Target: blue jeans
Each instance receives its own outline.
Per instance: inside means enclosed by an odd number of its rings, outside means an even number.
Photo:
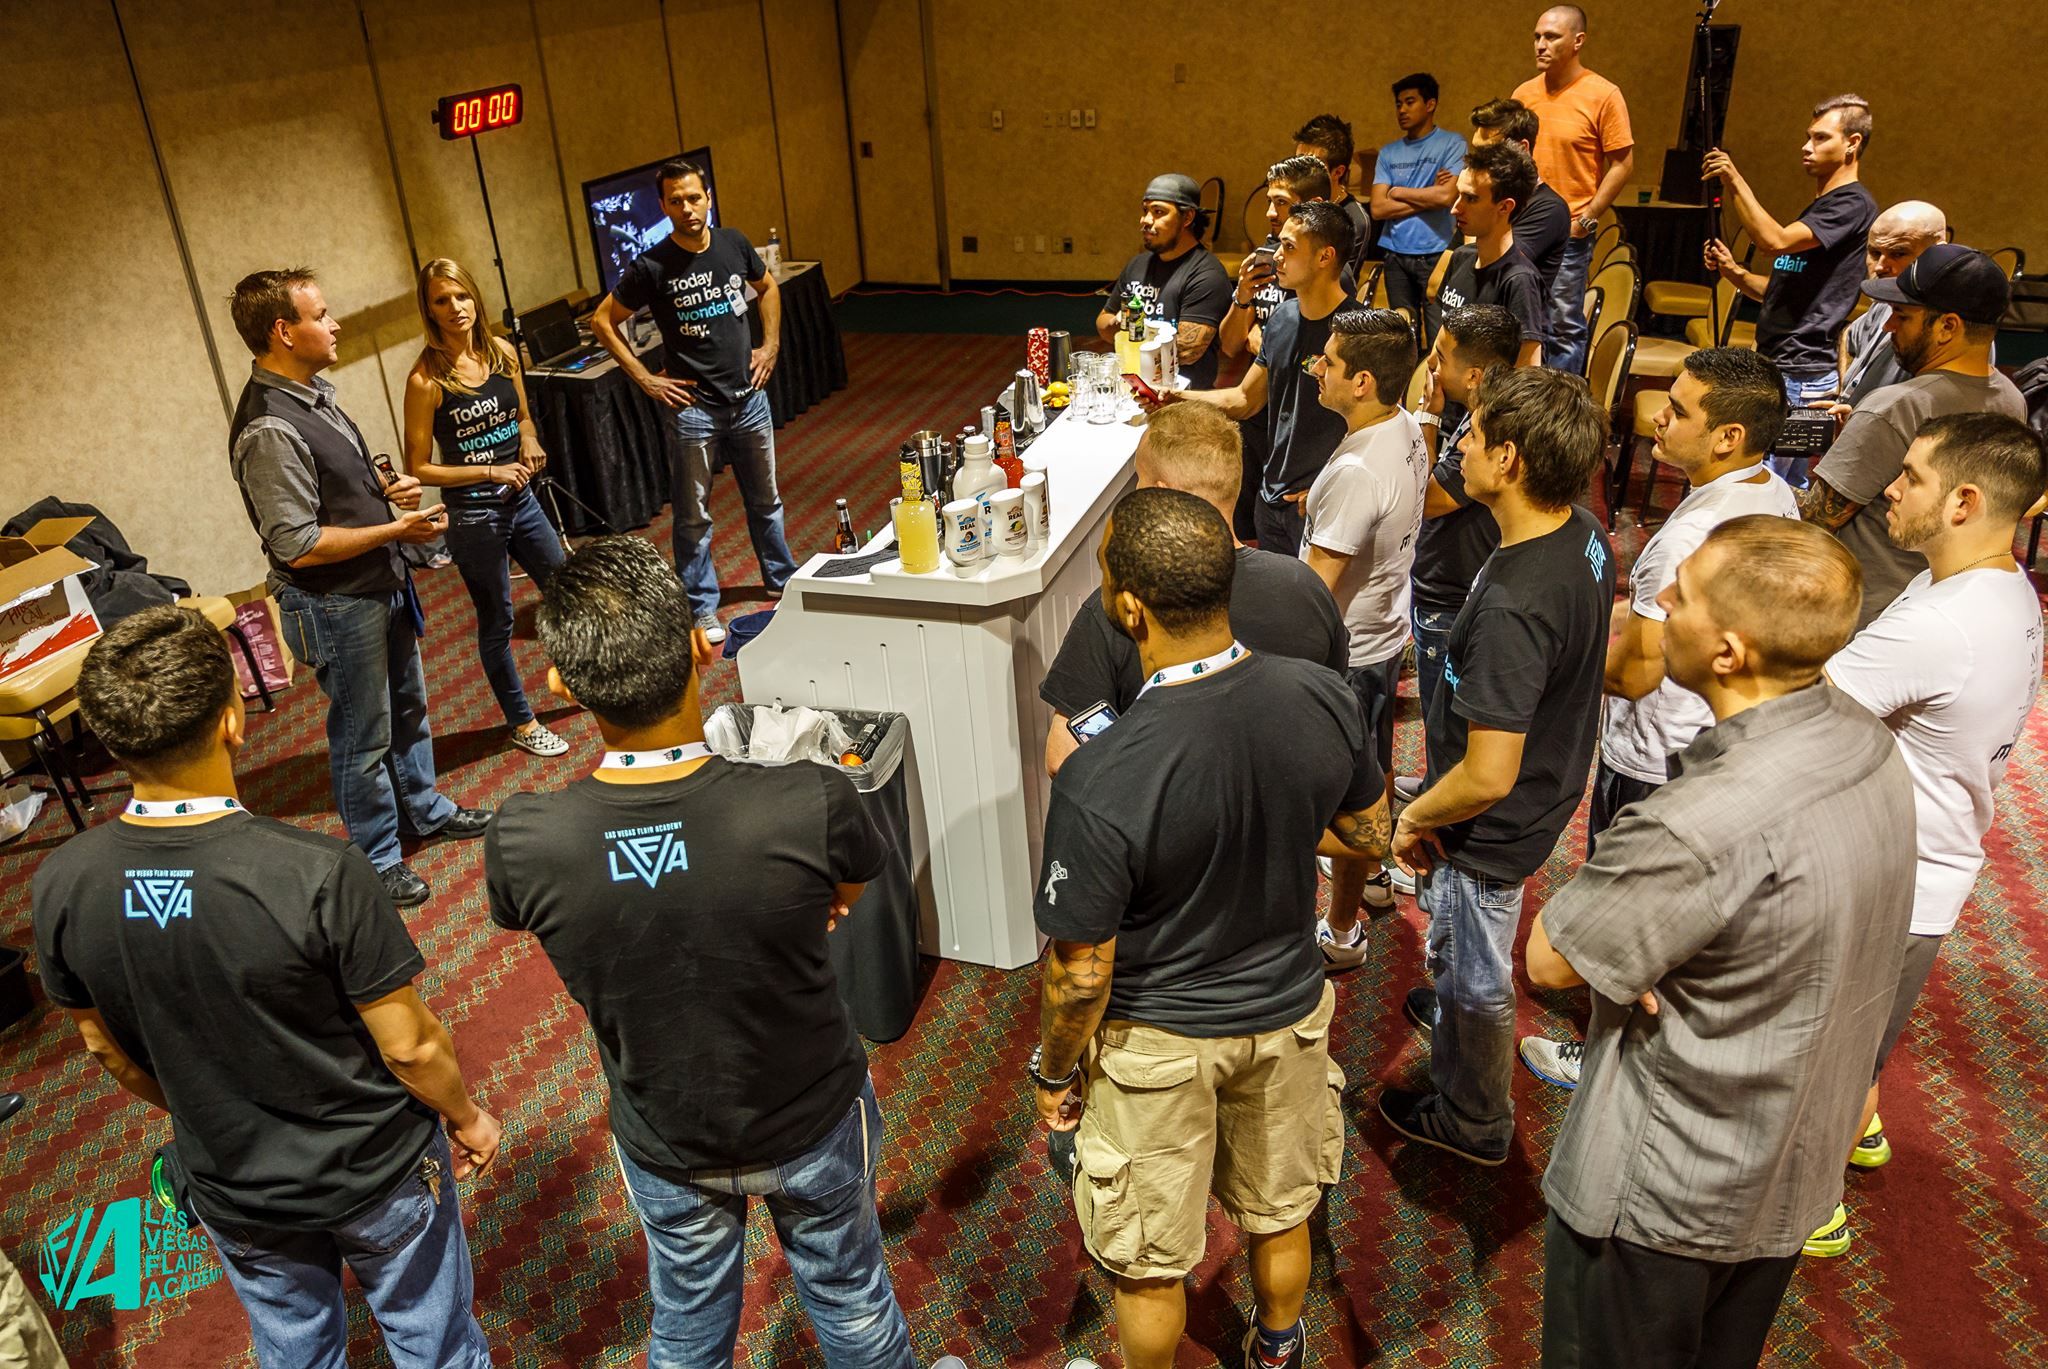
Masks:
[[[1418,691],[1421,713],[1426,725],[1431,700],[1441,685],[1450,636],[1457,617],[1455,612],[1429,609],[1412,604],[1411,612]]]
[[[763,1197],[826,1360],[831,1369],[914,1369],[906,1320],[897,1303],[884,1258],[874,1179],[883,1122],[871,1080],[851,1110],[820,1144],[792,1161],[736,1169],[696,1171],[682,1184],[646,1171],[614,1144],[621,1171],[648,1241],[653,1310],[648,1369],[726,1369],[731,1363],[742,1311],[744,1238],[749,1198]]]
[[[517,729],[533,719],[510,645],[514,619],[508,561],[508,553],[541,589],[565,559],[560,539],[530,488],[501,503],[450,504],[446,543],[468,590],[477,612],[479,654],[487,678],[507,722]]]
[[[766,393],[757,391],[733,407],[699,403],[681,409],[676,416],[676,431],[682,447],[673,472],[673,560],[695,615],[714,612],[721,601],[712,552],[713,529],[709,505],[712,480],[718,465],[732,469],[743,499],[750,538],[766,589],[780,591],[797,570],[785,540],[783,507],[776,487],[773,418]]]
[[[1593,237],[1589,235],[1582,238],[1568,238],[1551,288],[1549,316],[1550,335],[1543,349],[1544,364],[1551,368],[1583,375],[1587,363],[1588,323],[1584,315],[1584,300],[1588,284]]]
[[[1786,399],[1792,408],[1806,407],[1831,399],[1839,387],[1838,370],[1830,369],[1826,372],[1797,375],[1787,372],[1784,377]],[[1766,464],[1795,488],[1805,489],[1809,481],[1809,457],[1770,455]]]
[[[1431,1083],[1444,1104],[1444,1112],[1467,1142],[1484,1149],[1497,1149],[1509,1143],[1514,1130],[1510,1089],[1515,1046],[1515,995],[1512,954],[1523,903],[1523,882],[1505,883],[1470,874],[1440,859],[1419,884],[1419,902],[1429,916],[1425,959],[1435,979],[1439,1015],[1431,1039]]]
[[[420,837],[433,834],[453,816],[457,806],[437,790],[425,686],[411,611],[403,592],[373,597],[311,594],[286,586],[277,596],[285,643],[299,664],[312,671],[329,704],[326,724],[332,794],[347,832],[380,872],[401,862],[400,828]]]
[[[345,1369],[348,1333],[342,1281],[343,1263],[355,1273],[396,1369],[489,1369],[491,1352],[473,1310],[473,1274],[446,1137],[437,1129],[427,1154],[438,1157],[442,1175],[438,1200],[415,1170],[378,1205],[344,1225],[321,1231],[275,1230],[202,1219],[218,1258],[248,1317],[258,1363],[265,1369]]]

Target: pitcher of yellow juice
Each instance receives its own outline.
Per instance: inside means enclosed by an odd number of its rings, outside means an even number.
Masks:
[[[940,563],[937,515],[933,503],[924,496],[921,477],[912,463],[904,462],[902,469],[903,498],[892,506],[892,520],[902,567],[906,573],[921,574],[936,572]]]

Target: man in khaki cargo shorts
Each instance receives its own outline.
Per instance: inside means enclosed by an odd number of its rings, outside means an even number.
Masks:
[[[1075,1202],[1087,1249],[1114,1277],[1118,1332],[1128,1369],[1171,1366],[1186,1322],[1184,1278],[1203,1258],[1207,1195],[1247,1234],[1255,1295],[1245,1363],[1267,1369],[1304,1363],[1301,1309],[1311,1266],[1306,1220],[1339,1172],[1345,1137],[1338,1099],[1345,1079],[1326,1048],[1335,999],[1314,941],[1317,852],[1378,858],[1389,836],[1382,774],[1356,698],[1336,672],[1304,661],[1250,652],[1233,639],[1228,619],[1234,543],[1216,509],[1184,492],[1152,487],[1127,494],[1113,509],[1101,550],[1104,610],[1136,644],[1147,683],[1125,716],[1073,753],[1054,780],[1034,917],[1051,944],[1045,966],[1043,1040],[1031,1063],[1040,1116],[1053,1131],[1076,1130]]]

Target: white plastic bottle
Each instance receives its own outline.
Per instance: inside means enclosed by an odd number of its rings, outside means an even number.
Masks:
[[[977,434],[966,439],[962,451],[962,463],[952,482],[954,499],[973,498],[980,500],[983,510],[983,540],[986,545],[994,530],[992,498],[995,492],[1008,488],[1008,476],[994,464],[992,442],[986,434]]]
[[[770,274],[778,274],[781,266],[781,246],[779,236],[779,230],[775,227],[771,227],[767,244],[758,252]]]

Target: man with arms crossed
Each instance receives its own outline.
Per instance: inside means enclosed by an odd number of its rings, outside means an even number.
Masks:
[[[1459,231],[1472,239],[1443,256],[1429,282],[1428,336],[1435,337],[1443,310],[1498,303],[1516,317],[1523,338],[1516,364],[1531,367],[1541,362],[1546,320],[1539,276],[1517,243],[1512,226],[1516,208],[1532,193],[1536,175],[1534,164],[1517,144],[1494,143],[1473,147],[1457,180],[1457,198],[1452,212]]]
[[[655,187],[673,232],[633,261],[591,317],[594,334],[631,380],[674,415],[679,447],[672,476],[673,562],[688,594],[693,626],[716,645],[726,636],[717,616],[721,596],[712,552],[711,483],[721,465],[732,470],[743,500],[751,543],[769,596],[777,598],[796,567],[785,540],[783,507],[776,484],[773,414],[765,388],[779,355],[781,310],[778,285],[747,238],[735,229],[711,226],[714,210],[703,171],[688,161],[669,161],[656,169]],[[618,329],[641,308],[651,309],[664,342],[664,373],[648,372]],[[748,289],[755,292],[763,343],[753,348],[746,314]]]
[[[1179,368],[1191,387],[1213,386],[1221,357],[1215,343],[1231,297],[1231,279],[1200,238],[1207,224],[1194,178],[1169,172],[1155,177],[1142,193],[1140,226],[1143,250],[1131,259],[1110,288],[1096,322],[1099,337],[1111,344],[1123,322],[1123,308],[1134,293],[1142,300],[1151,324],[1174,322]]]
[[[1071,759],[1053,783],[1034,918],[1047,938],[1041,1043],[1030,1064],[1040,1119],[1053,1130],[1076,1130],[1075,1206],[1087,1251],[1113,1275],[1119,1339],[1129,1369],[1162,1369],[1173,1364],[1186,1322],[1185,1276],[1204,1259],[1207,1196],[1247,1235],[1255,1300],[1244,1350],[1253,1369],[1295,1369],[1306,1361],[1301,1311],[1312,1261],[1307,1220],[1341,1172],[1343,1075],[1329,1059],[1328,1035],[1336,998],[1314,946],[1317,847],[1373,860],[1384,854],[1388,823],[1382,776],[1352,695],[1338,676],[1309,663],[1248,651],[1234,639],[1228,615],[1235,558],[1227,526],[1211,506],[1181,491],[1138,489],[1113,508],[1101,548],[1104,596],[1114,622],[1135,641],[1146,673],[1145,691],[1126,717]]]
[[[705,747],[693,653],[711,654],[685,630],[679,586],[650,543],[620,535],[586,544],[553,575],[536,622],[550,657],[549,689],[592,712],[607,748],[594,775],[553,793],[510,798],[486,840],[490,916],[500,927],[532,933],[589,1019],[608,1084],[612,1133],[622,1178],[647,1235],[653,1306],[648,1362],[655,1369],[730,1363],[741,1317],[743,1243],[750,1197],[763,1198],[829,1366],[911,1369],[908,1332],[884,1263],[874,1184],[884,1119],[831,968],[826,938],[887,855],[849,780],[820,764],[757,766],[724,761]]]
[[[1349,221],[1336,206],[1324,201],[1296,205],[1281,228],[1277,262],[1279,284],[1296,293],[1273,312],[1263,330],[1261,351],[1235,388],[1210,391],[1189,390],[1167,396],[1168,402],[1192,398],[1215,404],[1234,420],[1266,413],[1269,452],[1253,516],[1260,548],[1291,557],[1299,552],[1302,521],[1301,498],[1343,435],[1342,421],[1317,403],[1315,384],[1303,368],[1323,351],[1333,314],[1350,302],[1342,280],[1351,242]]]
[[[1606,632],[1613,601],[1614,563],[1606,534],[1579,500],[1603,454],[1608,420],[1580,377],[1533,366],[1488,375],[1464,443],[1466,491],[1491,509],[1502,533],[1450,635],[1443,680],[1427,712],[1428,769],[1424,791],[1401,813],[1393,853],[1422,878],[1419,899],[1430,917],[1426,957],[1436,986],[1409,991],[1404,1010],[1431,1034],[1430,1092],[1388,1088],[1378,1103],[1382,1116],[1398,1133],[1481,1165],[1502,1164],[1513,1136],[1514,989],[1511,960],[1526,879],[1543,866],[1580,801],[1592,759]]]
[[[2028,425],[2000,415],[1968,414],[1931,419],[1920,428],[1899,476],[1886,490],[1893,542],[1926,558],[1928,565],[1882,613],[1826,664],[1828,681],[1887,723],[1912,776],[1917,820],[1917,851],[1911,921],[1901,974],[1875,1059],[1881,1072],[1984,863],[1983,839],[1993,822],[1994,796],[2038,694],[2042,670],[2042,612],[2034,585],[2010,553],[2020,520],[2048,486],[2048,453]],[[1876,1168],[1891,1157],[1877,1113],[1878,1083],[1871,1082],[1851,1163]],[[1846,1211],[1839,1209],[1804,1247],[1809,1255],[1839,1256],[1851,1242]]]
[[[1420,313],[1429,277],[1439,257],[1453,245],[1450,207],[1457,197],[1456,179],[1466,148],[1464,139],[1434,123],[1440,87],[1429,73],[1415,73],[1394,82],[1395,117],[1403,137],[1379,149],[1371,191],[1370,214],[1379,224],[1389,307]]]
[[[1324,352],[1314,362],[1319,402],[1344,420],[1346,435],[1309,490],[1301,558],[1336,598],[1348,633],[1347,680],[1359,700],[1381,770],[1391,773],[1397,687],[1403,651],[1407,643],[1410,574],[1430,466],[1419,427],[1400,402],[1418,361],[1409,322],[1392,310],[1347,308],[1336,314]],[[1366,937],[1358,915],[1361,900],[1380,910],[1393,907],[1392,884],[1378,863],[1332,857],[1327,870],[1332,886],[1330,912],[1316,932],[1325,963],[1333,969],[1356,967],[1365,957]]]
[[[1893,309],[1887,325],[1898,362],[1912,374],[1910,380],[1869,393],[1851,414],[1839,437],[1814,468],[1811,485],[1800,497],[1802,516],[1835,532],[1857,557],[1863,568],[1863,604],[1857,625],[1866,627],[1924,568],[1924,558],[1893,541],[1883,491],[1900,473],[1906,451],[1926,419],[1957,413],[1993,413],[2022,421],[2027,407],[2016,386],[1992,365],[1991,352],[1999,321],[2008,307],[2011,288],[2002,270],[1984,253],[1955,244],[1934,244],[1896,278],[1864,281],[1863,293]]]
[[[1549,1369],[1621,1365],[1756,1365],[1806,1234],[1839,1200],[1865,1076],[1895,990],[1911,906],[1912,788],[1906,765],[1881,723],[1820,679],[1821,668],[1851,633],[1858,593],[1855,559],[1811,526],[1772,515],[1748,515],[1718,526],[1664,590],[1662,648],[1669,677],[1702,696],[1716,719],[1675,761],[1673,779],[1619,817],[1590,859],[1534,920],[1524,956],[1530,982],[1551,989],[1590,984],[1594,1004],[1584,1069],[1542,1182],[1548,1206],[1542,1363]]]
[[[430,887],[403,862],[400,833],[468,838],[483,835],[490,813],[458,806],[438,791],[418,641],[425,623],[400,546],[430,543],[447,529],[444,508],[421,509],[418,479],[380,473],[360,431],[338,406],[334,387],[318,373],[337,364],[339,331],[312,270],[300,269],[255,272],[239,281],[229,304],[237,332],[256,359],[229,428],[230,460],[252,525],[262,539],[286,646],[314,676],[329,703],[326,720],[331,789],[344,827],[378,872],[384,890],[400,907],[420,904]]]
[[[1512,96],[1537,115],[1541,125],[1533,152],[1543,180],[1563,196],[1573,216],[1570,239],[1564,251],[1551,294],[1545,365],[1581,374],[1585,370],[1589,342],[1583,308],[1595,231],[1601,216],[1627,186],[1634,170],[1633,140],[1626,103],[1616,85],[1584,67],[1579,55],[1587,39],[1586,13],[1577,5],[1558,5],[1544,11],[1536,25],[1534,48],[1539,73],[1515,89]]]
[[[1827,401],[1838,389],[1837,342],[1855,302],[1867,232],[1877,215],[1877,202],[1860,180],[1860,163],[1872,129],[1868,104],[1856,95],[1842,95],[1816,105],[1802,151],[1802,167],[1816,184],[1816,196],[1794,221],[1781,225],[1765,210],[1728,155],[1717,147],[1703,161],[1703,175],[1722,179],[1745,230],[1773,263],[1765,274],[1748,271],[1717,238],[1706,243],[1706,265],[1760,303],[1755,347],[1778,364],[1787,379],[1787,400],[1797,408]],[[1773,468],[1802,486],[1806,483],[1803,457],[1773,458]]]
[[[1316,662],[1341,674],[1347,669],[1347,633],[1334,598],[1316,573],[1296,559],[1237,544],[1230,602],[1230,621],[1234,637],[1254,651]],[[1080,743],[1070,724],[1106,703],[1113,718],[1126,714],[1142,692],[1145,676],[1134,641],[1112,623],[1100,593],[1090,595],[1075,616],[1040,688],[1040,696],[1054,712],[1044,748],[1047,772],[1055,775]],[[1135,455],[1138,488],[1174,488],[1196,495],[1227,517],[1236,497],[1238,428],[1213,405],[1191,400],[1166,406],[1151,414]]]
[[[158,605],[120,622],[91,647],[77,682],[81,716],[132,778],[134,797],[120,817],[73,838],[35,871],[33,900],[38,962],[48,996],[69,1012],[87,1049],[128,1092],[171,1115],[178,1200],[201,1221],[248,1318],[258,1363],[268,1369],[342,1364],[348,1333],[341,1268],[353,1270],[394,1363],[404,1369],[487,1369],[492,1358],[474,1314],[472,1267],[455,1182],[488,1169],[500,1145],[501,1127],[467,1092],[450,1036],[412,987],[425,964],[369,861],[355,846],[246,812],[238,797],[234,760],[245,739],[245,715],[235,672],[220,635],[196,612]]]
[[[1797,518],[1797,503],[1789,486],[1764,463],[1788,415],[1782,380],[1774,364],[1753,349],[1700,349],[1687,355],[1656,421],[1655,459],[1682,471],[1689,491],[1645,546],[1631,573],[1629,603],[1615,612],[1616,626],[1607,643],[1600,749],[1587,823],[1589,860],[1603,833],[1628,806],[1645,799],[1668,779],[1667,763],[1715,720],[1702,698],[1667,675],[1662,645],[1667,615],[1660,598],[1682,564],[1722,522],[1751,513]],[[1577,1039],[1522,1038],[1518,1051],[1524,1064],[1542,1080],[1569,1088],[1578,1085],[1585,1048]]]

